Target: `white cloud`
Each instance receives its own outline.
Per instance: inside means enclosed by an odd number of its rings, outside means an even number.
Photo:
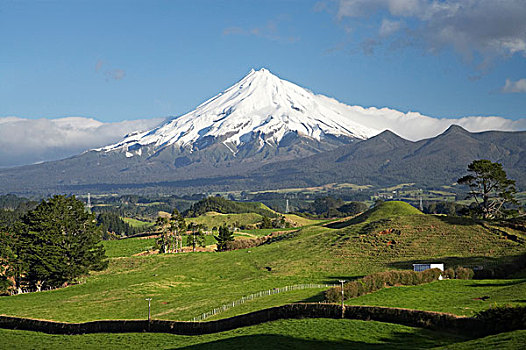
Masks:
[[[513,81],[507,78],[504,87],[500,90],[504,93],[526,93],[526,79],[520,79],[516,81]]]
[[[402,137],[414,141],[434,137],[442,133],[452,125],[459,125],[471,132],[479,132],[495,130],[504,131],[521,131],[526,130],[526,119],[515,120],[499,117],[488,117],[472,116],[455,119],[453,118],[435,118],[426,116],[416,112],[410,112],[406,113],[398,112],[392,113],[394,110],[384,109],[380,109],[375,111],[372,118],[369,118],[369,122],[381,126],[381,130],[390,130]]]
[[[51,119],[29,119],[14,117],[0,118],[0,167],[28,164],[44,161],[60,159],[78,154],[86,150],[101,147],[121,140],[124,135],[139,130],[145,130],[155,127],[165,119],[161,118],[147,119],[109,123],[104,123],[90,118],[74,117]]]
[[[381,25],[379,29],[379,35],[382,37],[386,37],[391,35],[398,31],[401,27],[402,23],[399,21],[392,21],[387,19],[383,19]]]

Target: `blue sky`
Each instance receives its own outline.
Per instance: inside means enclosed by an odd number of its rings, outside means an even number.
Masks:
[[[516,44],[515,48],[491,48],[483,42],[478,43],[477,26],[496,11],[487,1],[475,1],[471,13],[478,8],[482,13],[473,19],[464,13],[452,27],[474,26],[464,42],[414,34],[433,30],[438,24],[413,8],[437,4],[458,5],[457,1],[380,0],[352,1],[126,1],[4,1],[0,9],[0,117],[13,116],[28,118],[75,116],[91,117],[104,122],[176,115],[186,112],[243,77],[252,68],[266,67],[282,78],[349,104],[394,108],[404,111],[416,111],[434,117],[457,117],[471,115],[494,115],[517,119],[526,117],[526,87],[522,88],[521,79],[526,78],[526,48],[520,49],[526,34],[523,27],[509,29],[504,39]],[[487,23],[496,33],[514,10],[501,14],[501,22]],[[480,36],[504,40],[489,30]],[[523,11],[525,3],[509,1]]]

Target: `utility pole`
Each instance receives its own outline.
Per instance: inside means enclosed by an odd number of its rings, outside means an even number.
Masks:
[[[344,283],[347,281],[345,280],[339,280],[339,281],[341,284],[341,306],[342,318],[344,318]]]
[[[92,207],[91,202],[90,193],[88,193],[87,202],[87,208],[89,213],[91,213],[91,209]]]
[[[152,298],[146,298],[145,300],[149,301],[148,302],[148,331],[150,330],[151,316],[151,302]]]

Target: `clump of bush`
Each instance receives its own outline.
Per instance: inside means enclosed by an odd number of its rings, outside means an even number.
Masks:
[[[420,272],[405,270],[407,271],[389,271],[381,272],[369,275],[361,279],[349,282],[344,285],[344,300],[345,300],[376,291],[388,286],[403,285],[415,285],[432,282],[438,279],[442,272],[441,269],[430,269]],[[341,302],[341,287],[333,287],[325,292],[325,299],[329,302]]]
[[[463,279],[467,280],[468,279],[472,279],[474,276],[474,272],[473,270],[469,268],[465,268],[460,266],[457,266],[455,270],[455,278],[458,279]]]
[[[450,267],[445,270],[444,271],[442,274],[443,277],[447,279],[455,279],[456,275],[455,276],[455,271],[454,269]]]
[[[264,243],[267,239],[267,237],[260,237],[256,238],[252,238],[242,239],[231,241],[226,243],[226,250],[234,250],[250,248],[258,246]]]

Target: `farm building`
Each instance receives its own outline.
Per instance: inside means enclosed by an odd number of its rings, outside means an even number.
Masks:
[[[425,263],[423,264],[413,264],[414,271],[420,272],[428,269],[437,268],[441,270],[442,271],[444,271],[444,264],[442,263]]]

